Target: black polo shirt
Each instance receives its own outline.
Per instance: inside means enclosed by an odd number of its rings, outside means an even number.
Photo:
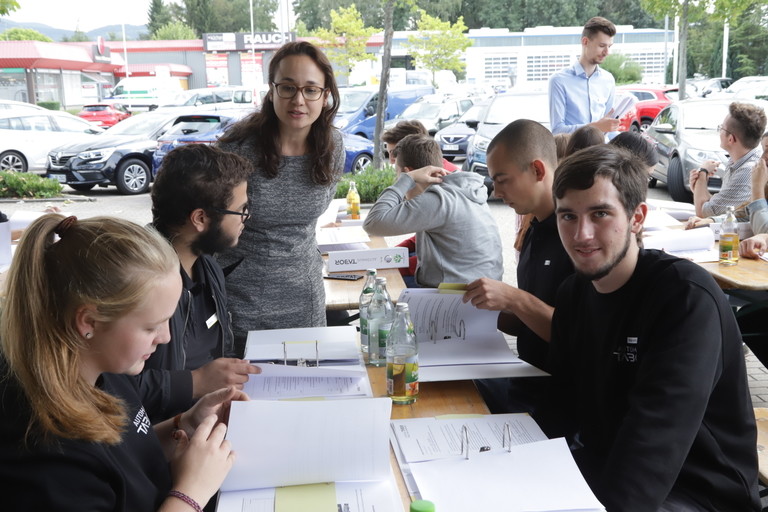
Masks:
[[[524,239],[517,267],[517,277],[518,287],[550,305],[554,306],[558,288],[563,281],[574,272],[574,267],[562,244],[557,229],[555,213],[541,222],[533,219]],[[524,324],[517,337],[517,347],[520,358],[541,369],[547,370],[549,344],[534,333]]]
[[[186,357],[185,362],[185,369],[192,370],[199,368],[219,356],[222,352],[221,345],[222,341],[220,324],[216,315],[216,307],[210,285],[206,280],[202,260],[198,258],[192,268],[194,280],[181,267],[181,272],[183,287],[183,293],[189,294],[189,310],[184,314],[189,316],[185,322],[186,328],[183,336],[183,340]],[[188,342],[193,339],[193,343]]]

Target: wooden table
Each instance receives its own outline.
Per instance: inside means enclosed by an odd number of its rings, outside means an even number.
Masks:
[[[736,265],[730,266],[721,265],[716,262],[699,264],[711,274],[723,289],[736,288],[746,290],[768,290],[768,262],[761,259],[753,259],[741,258]]]
[[[359,310],[359,297],[361,293],[364,280],[351,281],[324,279],[324,283],[326,299],[326,310]],[[406,287],[398,268],[391,269],[379,269],[376,276],[387,277],[387,289],[393,301],[396,301],[402,291]],[[371,241],[367,244],[372,248],[386,248],[387,244],[383,237],[371,236]],[[347,271],[337,273],[365,275],[365,270]],[[323,269],[324,275],[332,274]]]
[[[393,404],[391,419],[402,419],[432,417],[447,414],[491,414],[472,381],[460,381],[431,382],[419,384],[419,396],[415,403],[407,405],[401,405]],[[386,396],[386,375],[385,368],[378,368],[368,367],[368,373],[372,388],[374,397],[381,397]],[[390,447],[390,455],[391,463],[405,511],[409,510],[410,498],[393,451]]]

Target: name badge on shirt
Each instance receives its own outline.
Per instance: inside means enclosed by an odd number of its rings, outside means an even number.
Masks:
[[[215,313],[212,315],[206,321],[206,325],[209,330],[212,326],[214,326],[218,321],[217,314]]]

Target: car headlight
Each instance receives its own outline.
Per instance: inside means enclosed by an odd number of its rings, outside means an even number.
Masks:
[[[343,130],[349,123],[349,119],[345,118],[343,119],[339,119],[334,122],[335,125],[337,129]]]
[[[475,151],[487,151],[488,146],[492,140],[490,139],[476,134],[472,141],[473,146]]]
[[[707,160],[713,160],[717,162],[724,162],[726,161],[720,153],[709,150],[699,149],[689,149],[687,153],[688,159],[692,162],[696,164],[703,162]]]
[[[102,149],[80,152],[77,156],[79,159],[84,160],[91,161],[91,163],[98,163],[106,161],[114,152],[116,148],[106,148]]]

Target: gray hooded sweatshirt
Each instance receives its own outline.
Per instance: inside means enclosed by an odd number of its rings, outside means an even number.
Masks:
[[[487,189],[481,176],[475,173],[458,171],[443,177],[443,183],[430,185],[421,195],[406,201],[405,195],[416,183],[406,174],[402,174],[395,184],[385,189],[368,214],[363,226],[370,235],[393,236],[416,232],[416,248],[418,259],[415,282],[424,287],[437,287],[441,282],[452,283],[468,283],[482,277],[501,280],[503,272],[502,248],[498,228],[487,204]]]

